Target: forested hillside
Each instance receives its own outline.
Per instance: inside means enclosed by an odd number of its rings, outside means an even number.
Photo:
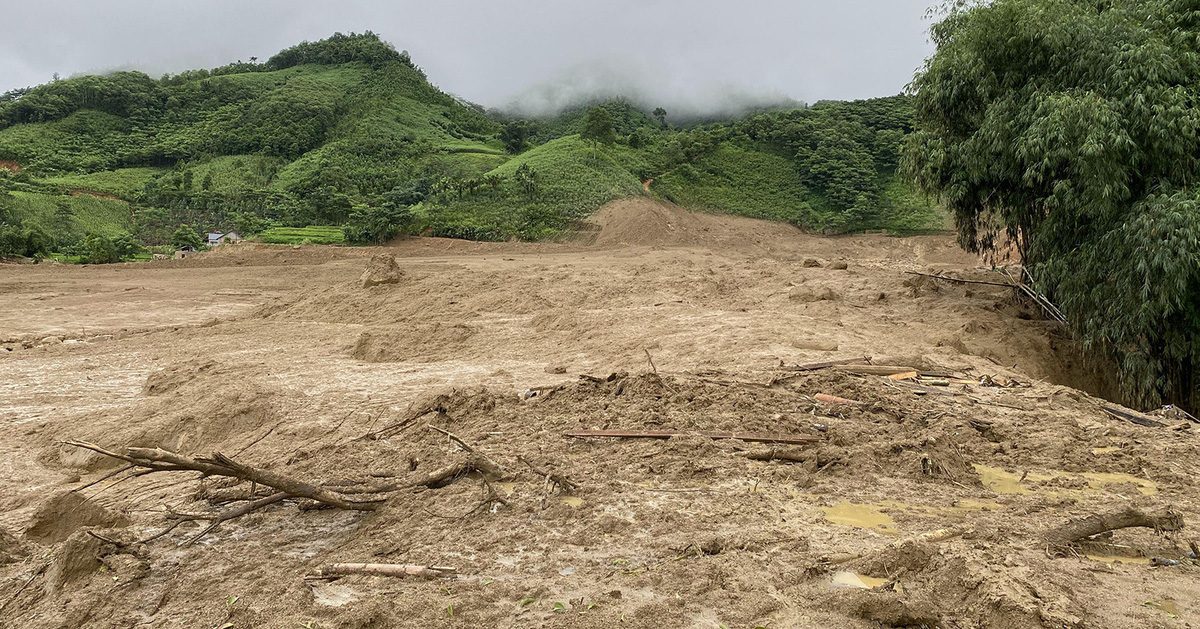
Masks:
[[[352,242],[383,241],[403,232],[481,239],[546,239],[611,200],[649,192],[689,207],[788,221],[807,229],[837,232],[882,228],[909,231],[942,227],[942,216],[894,178],[897,151],[911,128],[912,107],[907,97],[822,105],[704,126],[673,125],[666,111],[643,112],[623,100],[579,108],[546,120],[521,120],[491,112],[436,89],[405,53],[369,33],[344,35],[291,47],[261,63],[256,60],[155,78],[134,71],[66,79],[0,96],[0,253],[22,255],[69,254],[80,260],[120,259],[138,248],[187,244],[188,234],[235,229],[250,236],[273,227],[335,226]]]

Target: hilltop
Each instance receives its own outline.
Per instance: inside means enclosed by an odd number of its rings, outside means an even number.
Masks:
[[[615,140],[596,147],[579,139],[589,107],[578,107],[546,119],[517,120],[440,91],[408,56],[369,32],[298,44],[268,59],[152,78],[137,71],[70,78],[0,96],[0,177],[0,239],[11,253],[30,255],[63,250],[97,262],[93,248],[126,237],[131,247],[181,244],[180,225],[193,232],[232,230],[252,235],[274,227],[343,226],[351,241],[380,242],[404,232],[487,240],[551,238],[611,200],[648,194],[697,209],[787,221],[810,231],[843,232],[880,229],[910,232],[942,228],[942,214],[895,179],[896,158],[913,119],[911,102],[904,96],[851,103],[829,103],[715,123],[676,126],[665,112],[644,112],[622,99],[599,104],[611,117]]]

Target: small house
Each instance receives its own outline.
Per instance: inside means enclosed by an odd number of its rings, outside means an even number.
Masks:
[[[191,256],[196,254],[196,250],[190,246],[186,246],[180,248],[175,251],[173,255],[173,259],[183,259]]]
[[[209,247],[213,247],[224,244],[230,244],[238,242],[242,240],[242,238],[235,230],[227,233],[209,233],[207,236],[207,244]]]

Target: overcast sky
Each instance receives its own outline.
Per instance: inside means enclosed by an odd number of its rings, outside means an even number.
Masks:
[[[253,56],[263,59],[298,41],[320,39],[334,32],[373,30],[411,56],[442,89],[494,108],[517,102],[533,108],[552,106],[583,93],[640,92],[643,100],[677,108],[689,102],[713,107],[732,97],[770,98],[782,95],[807,102],[892,95],[901,91],[930,50],[924,11],[934,0],[592,0],[430,0],[423,2],[392,0],[200,0],[0,0],[5,33],[0,38],[0,92],[49,81],[55,72],[65,76],[116,68],[138,68],[157,76],[164,72],[219,65]]]

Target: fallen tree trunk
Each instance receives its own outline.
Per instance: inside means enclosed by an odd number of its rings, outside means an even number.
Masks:
[[[1182,515],[1169,509],[1153,514],[1146,513],[1128,505],[1120,510],[1106,514],[1095,514],[1069,522],[1064,525],[1051,529],[1044,534],[1044,539],[1050,546],[1063,547],[1080,540],[1110,531],[1134,527],[1152,528],[1158,531],[1177,531],[1182,529],[1184,525]]]
[[[347,576],[356,574],[395,577],[416,576],[430,578],[436,578],[454,575],[458,569],[454,567],[448,567],[396,564],[348,563],[333,563],[319,569],[318,575],[322,577]]]

